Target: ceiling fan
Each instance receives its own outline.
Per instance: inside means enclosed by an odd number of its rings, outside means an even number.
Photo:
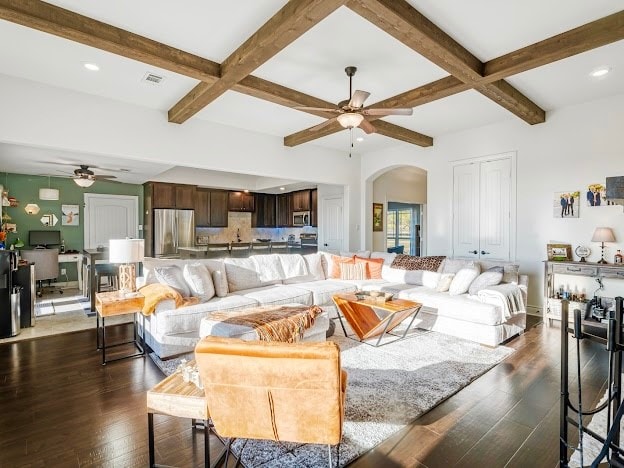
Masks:
[[[109,179],[116,179],[116,176],[112,175],[97,175],[89,168],[90,166],[81,164],[80,163],[80,167],[74,170],[71,177],[77,185],[84,188],[89,187],[97,180],[107,180],[111,182],[117,182]],[[91,167],[96,168],[98,166],[91,166]]]
[[[349,79],[349,100],[345,100],[338,103],[336,108],[325,108],[298,106],[294,108],[305,111],[316,111],[329,112],[339,114],[335,117],[331,118],[324,122],[309,129],[311,131],[317,131],[337,121],[342,127],[351,129],[358,126],[368,134],[375,133],[377,129],[364,116],[374,116],[381,117],[391,115],[412,115],[414,109],[408,108],[364,108],[363,104],[370,94],[369,92],[358,90],[352,93],[352,79],[358,69],[354,66],[348,66],[344,69]]]

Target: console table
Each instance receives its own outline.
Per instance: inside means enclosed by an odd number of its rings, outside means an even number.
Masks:
[[[575,276],[594,277],[624,279],[624,265],[620,264],[603,264],[586,262],[564,261],[545,261],[544,290],[544,320],[548,325],[552,325],[552,319],[561,320],[561,310],[553,310],[552,302],[555,292],[554,285],[555,275],[560,274]],[[573,310],[574,306],[572,304],[569,310]]]

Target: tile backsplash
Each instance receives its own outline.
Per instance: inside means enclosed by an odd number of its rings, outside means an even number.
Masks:
[[[242,242],[250,242],[258,238],[269,239],[276,241],[287,240],[290,234],[294,234],[297,241],[299,240],[299,236],[302,232],[311,233],[316,233],[318,229],[313,227],[297,228],[251,228],[251,213],[229,212],[228,217],[228,228],[218,228],[200,227],[196,228],[196,237],[208,238],[207,242],[214,243],[237,242],[237,231]]]

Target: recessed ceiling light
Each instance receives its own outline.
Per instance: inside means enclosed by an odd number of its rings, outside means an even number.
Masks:
[[[279,190],[284,191],[285,189],[285,187],[280,187]]]
[[[357,136],[356,141],[360,142],[364,141],[364,138],[362,137],[358,137]]]
[[[97,64],[93,63],[84,63],[83,65],[87,70],[94,71],[99,71],[100,69],[100,68]]]
[[[604,77],[606,75],[611,71],[611,68],[606,66],[605,66],[594,69],[590,74],[590,76],[596,78]]]
[[[244,193],[249,193],[249,191],[250,190],[246,189],[245,188]]]

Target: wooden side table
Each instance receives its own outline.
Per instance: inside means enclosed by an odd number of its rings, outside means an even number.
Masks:
[[[144,296],[138,292],[130,293],[123,293],[119,291],[108,292],[98,293],[95,295],[96,317],[97,350],[102,349],[102,365],[106,365],[108,362],[145,355],[145,347],[144,336],[141,340],[137,331],[137,312],[142,319],[143,335],[145,328],[145,319],[141,311],[144,304]],[[134,339],[130,341],[106,345],[106,338],[105,317],[134,313],[133,326]],[[133,343],[140,352],[112,359],[106,360],[106,350],[110,348]],[[101,341],[100,338],[100,316],[102,321],[101,332]]]
[[[372,297],[360,298],[355,294],[341,294],[331,297],[338,308],[338,317],[346,336],[348,337],[341,315],[345,318],[362,343],[369,338],[378,337],[375,346],[379,346],[382,338],[385,334],[389,334],[398,325],[404,320],[412,316],[410,323],[402,336],[398,335],[399,339],[404,339],[412,325],[422,305],[416,302],[403,299],[397,299],[385,302],[379,301]],[[380,318],[374,309],[379,309],[386,313],[386,317]]]
[[[147,392],[148,433],[149,447],[149,467],[155,467],[155,457],[154,414],[160,414],[191,419],[194,430],[203,426],[204,433],[204,444],[205,466],[210,468],[209,433],[212,427],[210,422],[208,408],[205,396],[205,391],[200,389],[193,383],[184,381],[179,371],[167,377]],[[216,465],[225,455],[224,449],[212,466]],[[203,420],[203,425],[199,426],[195,420]],[[193,361],[187,364],[192,365]]]

